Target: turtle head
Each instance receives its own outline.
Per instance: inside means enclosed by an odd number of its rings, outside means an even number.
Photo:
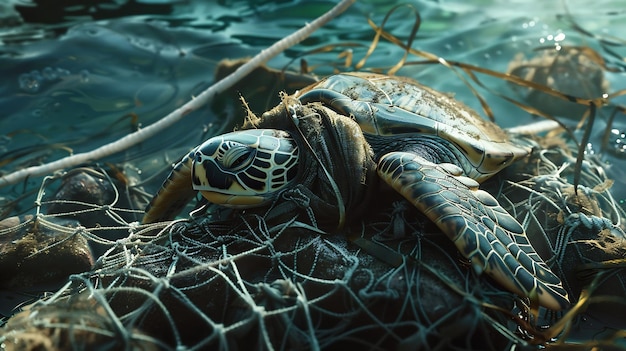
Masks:
[[[189,155],[192,159],[192,184],[194,189],[201,192],[206,199],[213,203],[230,207],[242,208],[259,206],[270,201],[275,198],[279,191],[292,184],[297,175],[299,151],[295,141],[287,132],[273,129],[252,129],[232,132],[211,138],[195,149]]]

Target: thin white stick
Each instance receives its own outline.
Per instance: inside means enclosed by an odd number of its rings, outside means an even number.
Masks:
[[[347,9],[355,0],[343,0],[333,8],[312,22],[307,24],[302,28],[265,49],[235,71],[210,87],[184,105],[169,114],[153,124],[121,138],[115,141],[88,152],[72,155],[43,165],[29,167],[0,177],[0,187],[17,183],[29,177],[37,177],[52,173],[61,169],[74,167],[82,163],[99,159],[124,150],[153,136],[180,120],[186,115],[209,102],[213,96],[229,88],[259,66],[288,48],[302,41],[329,21]]]
[[[556,121],[550,120],[542,120],[530,124],[507,128],[507,131],[514,134],[518,134],[529,135],[536,134],[549,131],[556,129],[560,127]]]

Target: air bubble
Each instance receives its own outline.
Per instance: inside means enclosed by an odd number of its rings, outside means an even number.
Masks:
[[[622,157],[626,157],[626,131],[621,130],[613,128],[610,133],[608,145],[608,151],[614,155]]]
[[[81,70],[79,74],[80,75],[80,79],[82,83],[88,83],[90,79],[90,73],[88,70],[84,69],[85,70]]]
[[[44,78],[47,80],[54,80],[58,78],[59,77],[56,70],[55,70],[50,67],[45,67],[42,71],[43,78]]]
[[[22,91],[29,93],[35,93],[39,91],[40,86],[41,82],[33,77],[31,74],[26,73],[21,75],[20,75],[18,79],[19,86]]]
[[[586,148],[585,146],[584,154],[587,155],[594,155],[596,154],[595,149],[592,143],[587,143]]]
[[[58,68],[56,69],[58,77],[70,76],[70,71],[66,69],[60,68]]]
[[[45,81],[56,81],[62,77],[70,75],[70,71],[62,68],[54,68],[50,66],[43,68],[41,72],[38,70],[32,70],[31,72],[22,74],[18,77],[18,81],[19,87],[22,91],[29,93],[35,93],[39,91]]]
[[[37,70],[34,70],[30,72],[31,78],[40,82],[42,82],[44,79],[43,75]]]

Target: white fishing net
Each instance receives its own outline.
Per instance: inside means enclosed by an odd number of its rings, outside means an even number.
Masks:
[[[485,277],[476,275],[448,239],[406,202],[384,192],[358,221],[338,232],[319,230],[320,213],[311,208],[310,198],[303,192],[295,192],[270,206],[253,212],[229,213],[211,206],[195,211],[190,218],[145,226],[136,222],[142,211],[131,205],[146,195],[138,189],[111,176],[117,173],[110,169],[78,169],[43,181],[36,203],[38,214],[3,229],[3,234],[25,228],[34,236],[47,229],[56,233],[55,239],[27,257],[40,267],[50,260],[36,261],[42,252],[58,251],[63,244],[71,251],[89,244],[94,252],[101,253],[91,270],[71,275],[64,287],[28,306],[9,320],[0,336],[4,349],[124,349],[335,349],[358,346],[367,349],[502,349],[516,345],[541,344],[555,336],[558,342],[566,342],[569,334],[554,332],[565,319],[571,321],[570,330],[588,330],[590,317],[616,329],[596,341],[587,341],[592,346],[620,335],[620,321],[614,317],[616,309],[624,309],[623,298],[625,276],[616,260],[625,254],[623,217],[611,197],[609,183],[593,160],[583,163],[578,199],[574,197],[571,181],[574,159],[561,147],[547,147],[528,162],[512,168],[486,185],[525,226],[534,246],[563,281],[574,302],[591,283],[587,312],[578,311],[574,316],[540,310],[538,317],[532,314],[527,302],[507,292]],[[60,223],[58,218],[78,219],[81,224]]]

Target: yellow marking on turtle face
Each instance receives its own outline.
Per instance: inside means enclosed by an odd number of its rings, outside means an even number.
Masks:
[[[257,206],[263,204],[267,199],[261,196],[249,195],[242,195],[224,194],[216,192],[206,191],[199,191],[209,202],[220,205],[228,207],[241,207],[241,208]]]

